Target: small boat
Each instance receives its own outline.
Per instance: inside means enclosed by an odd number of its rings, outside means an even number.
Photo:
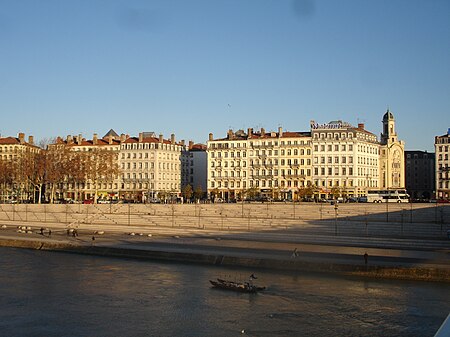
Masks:
[[[213,287],[222,289],[248,293],[256,293],[265,289],[265,287],[257,286],[249,282],[236,282],[220,279],[215,280],[210,280],[210,284],[211,283]]]

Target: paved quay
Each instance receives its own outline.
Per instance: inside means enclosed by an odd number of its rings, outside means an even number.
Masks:
[[[447,233],[450,229],[450,205],[432,204],[341,204],[337,207],[329,204],[299,203],[240,203],[236,204],[74,204],[57,205],[0,204],[0,245],[5,246],[110,256],[209,264],[214,265],[288,270],[297,272],[308,271],[343,273],[371,277],[442,281],[450,282],[450,241]],[[50,229],[53,234],[40,235],[40,228]],[[68,230],[76,230],[79,235],[75,237],[66,235]]]
[[[235,233],[223,232],[187,231],[174,228],[153,229],[150,233],[137,230],[130,232],[128,227],[105,229],[100,231],[89,228],[79,229],[76,237],[68,235],[66,226],[56,223],[45,227],[53,229],[50,236],[47,230],[41,236],[39,223],[28,227],[27,233],[18,233],[17,225],[11,224],[0,231],[0,245],[7,246],[100,255],[209,264],[214,265],[277,269],[296,271],[332,272],[371,277],[407,279],[450,282],[450,240],[378,239],[372,238],[324,236],[297,234],[287,234],[260,232],[251,233],[245,232]],[[367,252],[367,265],[364,256]]]

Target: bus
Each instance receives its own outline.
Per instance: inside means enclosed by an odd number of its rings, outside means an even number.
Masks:
[[[367,196],[367,202],[380,203],[385,202],[408,203],[410,197],[407,193],[405,189],[391,189],[387,190],[369,190]]]

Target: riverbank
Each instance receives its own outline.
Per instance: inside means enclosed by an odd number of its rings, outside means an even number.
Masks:
[[[443,282],[450,282],[450,266],[445,259],[449,252],[420,252],[421,258],[406,249],[396,252],[384,249],[380,250],[339,246],[328,246],[239,240],[231,238],[205,237],[156,236],[152,237],[116,235],[69,237],[63,234],[41,235],[35,232],[27,237],[3,231],[0,236],[0,246],[49,251],[135,259],[166,261],[221,266],[232,266],[256,269],[279,270],[298,272],[309,272],[332,273],[362,277]],[[362,252],[368,252],[367,265]]]

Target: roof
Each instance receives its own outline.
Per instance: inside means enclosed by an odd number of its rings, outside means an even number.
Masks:
[[[392,120],[394,119],[394,116],[389,110],[388,108],[387,110],[383,117],[383,121]]]
[[[18,138],[12,137],[7,137],[5,138],[0,138],[0,144],[3,145],[13,145],[20,144],[20,142]]]
[[[116,145],[120,145],[120,141],[119,140],[115,140],[113,139],[111,145],[108,140],[102,139],[97,139],[97,144],[94,144],[93,140],[89,140],[83,139],[82,140],[80,144],[75,140],[71,141],[72,142],[67,142],[67,140],[64,140],[60,137],[58,137],[55,144],[52,145],[58,144],[70,146],[99,146]]]
[[[39,148],[39,147],[35,145],[25,141],[21,143],[19,138],[13,137],[3,137],[5,138],[0,138],[0,145],[22,145],[35,148]]]
[[[160,142],[159,138],[153,137],[147,137],[142,139],[142,143],[160,143]],[[130,137],[126,139],[124,143],[126,144],[135,143],[139,143],[139,137]],[[163,143],[166,144],[172,144],[170,140],[166,139],[163,139]],[[179,143],[175,143],[175,145],[180,145]]]
[[[119,138],[119,135],[112,129],[111,129],[102,137],[104,138],[108,138],[106,137],[112,136],[114,138]]]
[[[228,140],[233,141],[239,140],[258,139],[271,139],[288,138],[292,138],[311,137],[311,132],[295,132],[283,131],[280,138],[279,132],[263,132],[265,133],[257,132],[252,132],[250,137],[245,133],[237,133],[239,132],[233,133],[232,138],[224,137],[226,138],[213,139],[213,141],[224,141]]]
[[[207,148],[206,145],[202,144],[198,143],[200,144],[195,144],[190,147],[189,150],[190,151],[200,151],[198,152],[202,151],[206,151]]]

